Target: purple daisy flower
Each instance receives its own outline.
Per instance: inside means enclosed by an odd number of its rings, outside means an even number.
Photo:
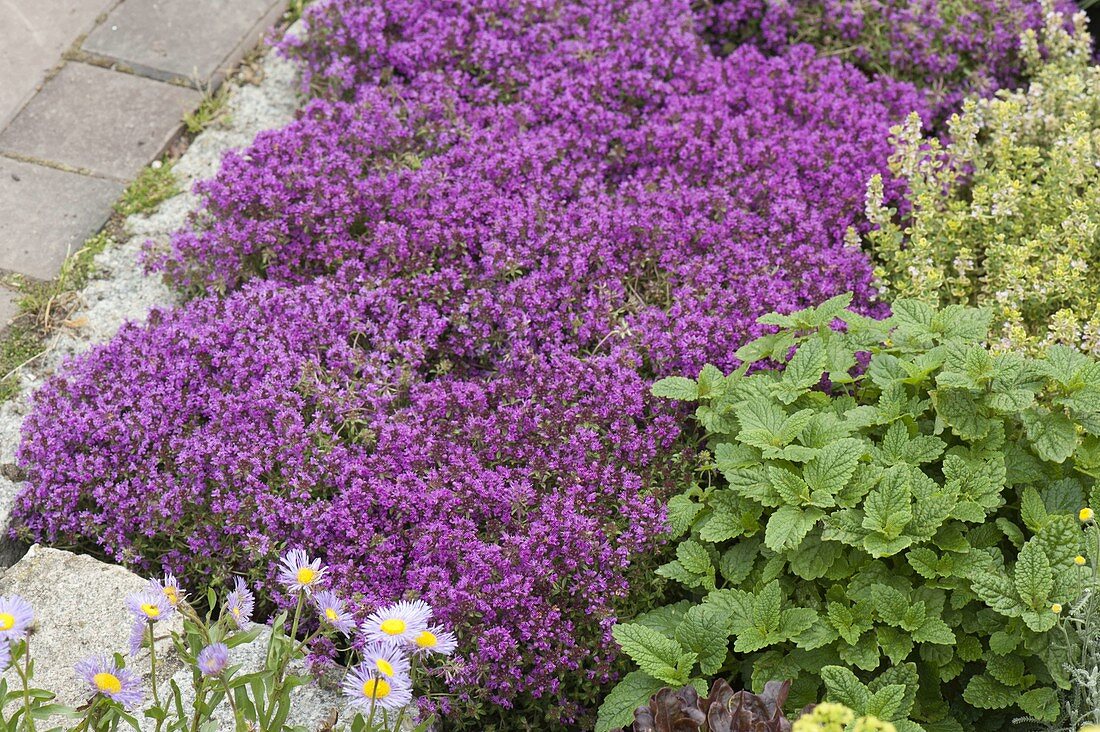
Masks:
[[[432,615],[432,607],[421,601],[401,601],[380,609],[370,615],[360,627],[361,631],[368,640],[380,642],[395,641],[414,643],[418,635],[428,629],[428,623]]]
[[[346,604],[334,592],[326,590],[315,593],[313,603],[316,607],[321,617],[322,622],[330,626],[339,632],[348,635],[355,626],[354,618],[346,609]]]
[[[242,578],[236,576],[234,590],[229,593],[225,602],[225,609],[237,627],[243,629],[247,627],[251,621],[254,608],[254,595],[247,587]]]
[[[382,678],[408,680],[410,672],[410,660],[398,644],[391,642],[369,644],[361,653],[362,665],[372,670]]]
[[[147,634],[148,622],[140,619],[135,619],[131,629],[129,640],[129,652],[131,657],[136,657],[142,648],[144,644]]]
[[[34,611],[32,606],[25,600],[16,594],[9,597],[0,597],[0,640],[12,641],[20,639],[27,635],[28,630],[34,621]]]
[[[142,592],[131,595],[127,599],[127,605],[134,617],[141,622],[156,622],[173,614],[174,608],[163,591],[148,589]]]
[[[200,650],[197,660],[198,665],[203,675],[208,676],[218,676],[225,670],[229,662],[229,650],[226,644],[222,643],[214,643]]]
[[[457,648],[457,639],[454,633],[444,630],[442,626],[436,625],[429,628],[418,635],[413,642],[414,652],[420,655],[428,655],[435,654],[447,656],[452,654]]]
[[[75,664],[74,669],[89,685],[95,693],[109,698],[120,703],[127,709],[132,709],[141,704],[143,696],[140,679],[133,673],[116,665],[109,656],[102,654],[87,658]]]
[[[0,672],[5,671],[11,664],[12,656],[11,651],[10,642],[6,640],[0,640]]]
[[[162,593],[173,608],[178,606],[180,602],[184,600],[186,595],[181,588],[177,580],[172,573],[165,573],[163,580],[153,579],[149,580],[149,591]]]
[[[310,560],[307,554],[301,549],[290,550],[282,559],[279,580],[291,593],[304,592],[308,594],[322,581],[326,570],[322,565],[320,559]]]
[[[396,711],[410,704],[412,700],[411,685],[407,679],[400,677],[383,677],[364,662],[350,670],[342,685],[343,692],[349,701],[349,705],[362,712],[368,712],[374,706],[383,710]]]

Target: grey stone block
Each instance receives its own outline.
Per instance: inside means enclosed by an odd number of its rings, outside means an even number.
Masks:
[[[183,114],[197,107],[202,98],[197,91],[80,63],[68,63],[23,109],[0,135],[0,151],[88,170],[96,174],[123,180],[131,179],[164,148],[179,127]]]
[[[60,62],[63,53],[83,34],[93,29],[97,17],[112,7],[113,0],[6,0],[0,4],[0,105],[0,129],[11,119],[45,79],[49,71]]]
[[[286,4],[284,0],[124,0],[87,38],[81,47],[85,52],[108,60],[121,62],[140,74],[164,80],[186,80],[193,83],[208,84],[220,72],[234,65],[246,49],[260,39],[264,30],[276,20]]]
[[[41,279],[51,279],[57,275],[68,253],[77,249],[107,221],[112,205],[124,188],[120,183],[19,162],[0,157],[0,268]]]
[[[5,288],[0,287],[0,331],[18,314],[19,310],[18,304],[19,298],[18,294]]]
[[[133,620],[125,605],[126,597],[147,588],[146,581],[122,567],[103,563],[91,557],[34,545],[23,558],[0,576],[0,596],[20,595],[34,607],[38,628],[31,640],[32,657],[36,659],[34,685],[56,692],[59,703],[77,706],[92,696],[88,685],[73,672],[73,664],[89,656],[100,654],[127,653]],[[183,665],[175,656],[170,639],[157,642],[158,666],[167,673],[173,673]],[[144,650],[127,666],[139,674],[149,669],[148,651]],[[165,626],[157,631],[182,630],[182,622],[178,615],[161,622]],[[4,674],[10,686],[18,681],[13,668]]]

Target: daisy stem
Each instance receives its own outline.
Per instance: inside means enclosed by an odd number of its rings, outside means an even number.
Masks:
[[[411,656],[409,676],[411,684],[415,687],[416,681],[415,675],[419,658],[414,652]],[[394,732],[400,732],[402,723],[404,719],[407,706],[403,706],[400,710],[394,728]]]
[[[23,657],[24,664],[22,673],[20,675],[22,679],[24,704],[24,712],[23,725],[25,729],[30,730],[34,729],[33,721],[31,717],[31,710],[29,690],[30,664],[30,637],[29,633],[24,640]]]
[[[374,720],[375,712],[377,685],[377,679],[375,682],[376,686],[372,688],[372,695],[367,725],[367,729],[371,732],[374,732],[374,728],[373,724]]]
[[[243,720],[238,710],[232,690],[230,689],[224,676],[219,676],[228,701],[234,714],[235,726],[235,730],[240,730],[243,725]]]
[[[150,652],[150,682],[154,704],[157,709],[161,708],[157,689],[156,676],[156,663],[155,638],[152,621],[147,621]],[[156,732],[160,732],[162,723],[162,719],[158,718],[156,724]]]

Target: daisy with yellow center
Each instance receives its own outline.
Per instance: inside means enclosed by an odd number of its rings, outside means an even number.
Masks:
[[[130,596],[127,601],[128,606],[137,621],[150,623],[160,621],[173,613],[174,609],[169,600],[162,591],[150,588],[143,592]]]
[[[447,656],[452,654],[457,649],[457,640],[454,634],[444,630],[442,626],[435,625],[417,635],[414,642],[415,652],[422,655],[434,654]]]
[[[411,703],[412,699],[411,685],[407,678],[399,676],[386,677],[380,674],[365,662],[351,669],[342,685],[343,692],[350,706],[361,712],[370,713],[377,709],[387,712],[394,712],[402,709]]]
[[[34,611],[32,606],[25,600],[16,594],[9,597],[0,597],[0,640],[14,641],[24,637],[34,622]]]
[[[383,608],[371,614],[361,626],[361,630],[368,640],[379,642],[398,642],[413,645],[420,634],[428,630],[428,623],[432,615],[431,607],[421,601],[402,601]]]
[[[391,643],[374,643],[369,645],[361,652],[362,664],[374,671],[377,676],[387,679],[394,679],[409,678],[411,669],[410,660],[398,645]]]
[[[107,655],[99,655],[82,660],[73,667],[78,675],[83,678],[92,692],[97,695],[109,698],[120,703],[127,709],[133,709],[141,704],[143,695],[140,679],[129,671],[119,666]]]
[[[300,592],[310,594],[322,583],[326,570],[322,565],[320,559],[310,559],[302,549],[293,549],[282,558],[279,575],[279,579],[289,592],[296,594]]]
[[[312,601],[319,613],[323,624],[328,626],[345,635],[350,634],[355,625],[354,618],[347,610],[344,601],[331,591],[325,590],[313,594]]]

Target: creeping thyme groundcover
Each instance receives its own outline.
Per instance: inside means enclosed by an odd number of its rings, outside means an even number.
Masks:
[[[437,703],[459,720],[515,705],[558,721],[583,720],[619,669],[610,633],[615,618],[646,596],[666,528],[662,504],[689,472],[675,409],[648,396],[651,379],[712,364],[732,370],[736,348],[763,331],[756,318],[852,291],[859,311],[881,316],[868,259],[844,233],[867,230],[862,204],[869,177],[888,173],[889,128],[915,112],[934,125],[947,101],[1012,80],[1018,65],[1008,40],[1040,20],[1030,3],[1010,2],[1011,12],[989,14],[986,2],[923,3],[925,22],[896,29],[898,56],[879,69],[875,47],[848,60],[827,52],[840,38],[863,44],[854,2],[826,5],[837,32],[814,47],[750,22],[743,43],[718,42],[714,23],[730,23],[739,6],[671,0],[448,0],[321,1],[308,11],[306,40],[286,42],[313,96],[289,127],[262,134],[249,149],[227,156],[218,177],[200,186],[205,208],[166,250],[149,249],[148,264],[194,297],[178,309],[158,312],[65,368],[37,394],[19,456],[29,481],[17,507],[20,536],[92,549],[137,567],[221,581],[258,563],[268,569],[250,575],[267,603],[290,603],[276,582],[279,552],[293,545],[325,558],[332,584],[360,614],[404,597],[426,600],[459,637],[455,664],[432,682],[452,695]],[[945,28],[971,5],[964,35]],[[886,177],[885,200],[900,201],[901,185]],[[904,80],[878,72],[907,68]]]

